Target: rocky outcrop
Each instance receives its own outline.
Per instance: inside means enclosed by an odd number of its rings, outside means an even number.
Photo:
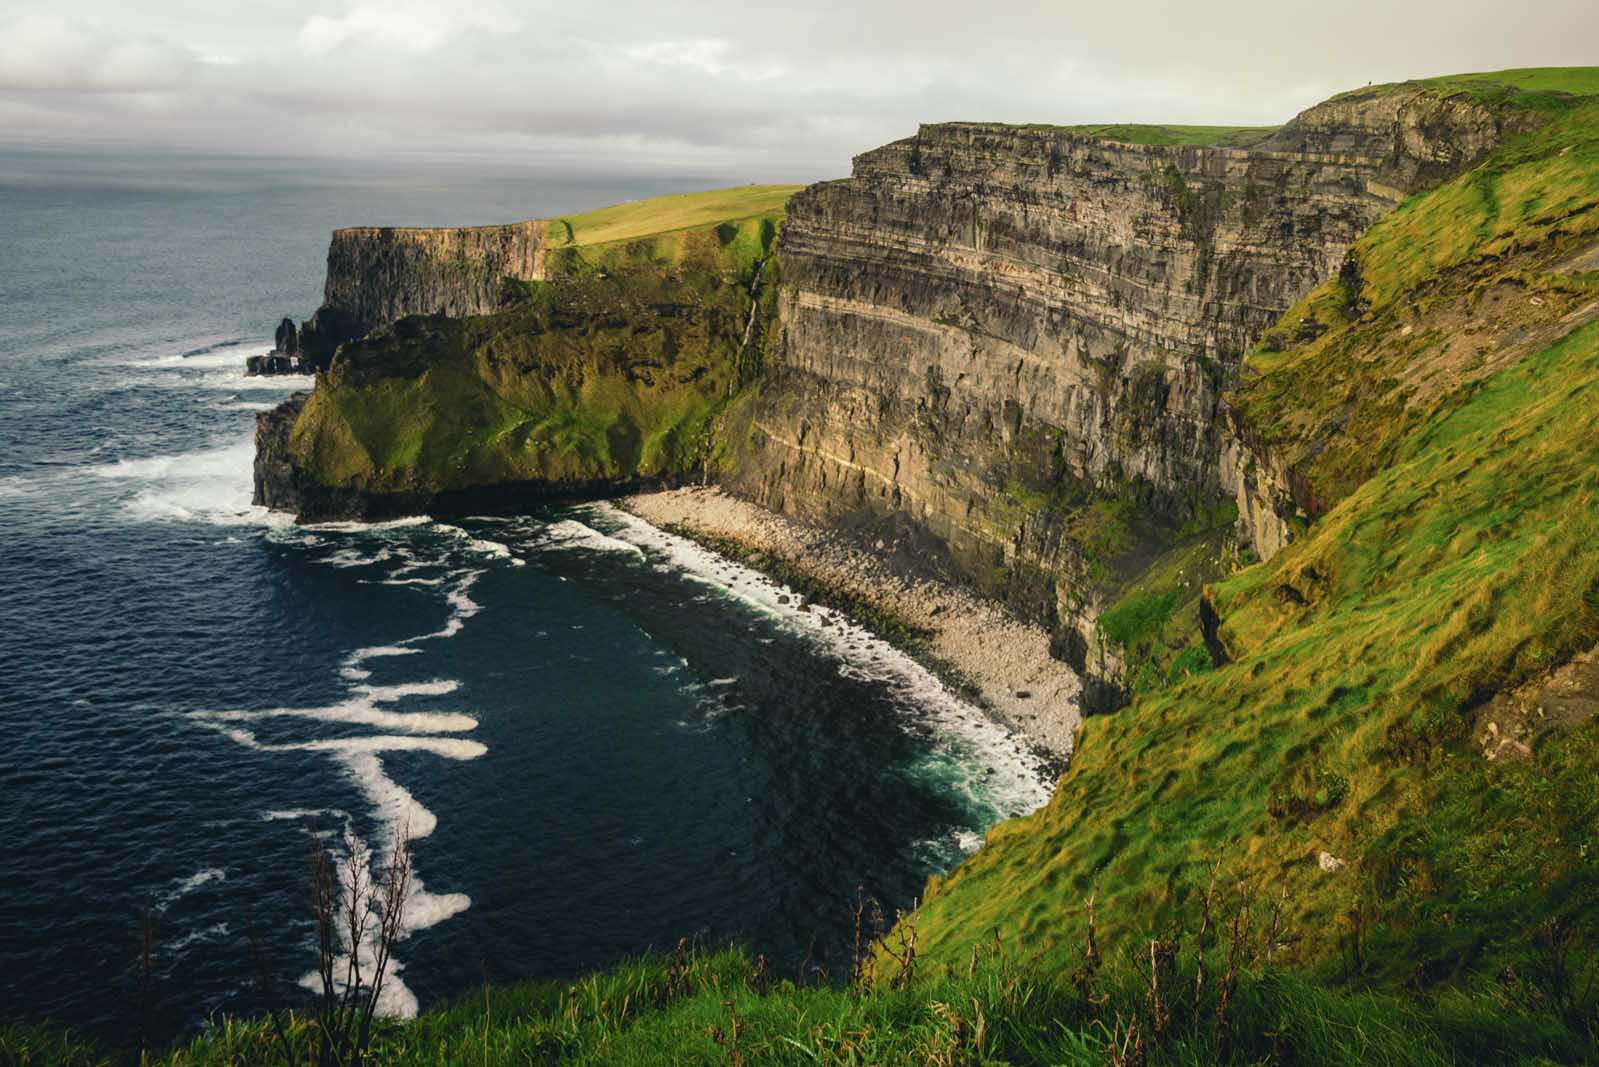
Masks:
[[[336,345],[408,316],[440,314],[453,317],[486,314],[502,306],[510,294],[508,283],[537,280],[541,275],[544,220],[530,220],[511,224],[464,228],[348,228],[335,231],[329,248],[323,305],[306,325],[302,339],[308,358],[324,367]]]
[[[1408,191],[1450,177],[1484,157],[1506,137],[1530,128],[1536,121],[1534,112],[1491,107],[1468,93],[1443,91],[1422,86],[1384,86],[1341,94],[1302,113],[1262,146],[1276,151],[1352,154],[1380,160],[1380,178],[1396,190]]]
[[[285,317],[280,323],[275,333],[275,353],[292,357],[296,356],[299,350],[298,333],[297,327],[291,318]]]
[[[309,373],[311,369],[301,357],[298,331],[293,319],[285,317],[280,323],[275,333],[275,348],[271,353],[246,357],[246,376],[267,376]]]
[[[301,473],[292,461],[290,438],[295,423],[309,398],[310,393],[297,393],[275,408],[257,415],[256,422],[252,504],[293,512],[300,495]]]

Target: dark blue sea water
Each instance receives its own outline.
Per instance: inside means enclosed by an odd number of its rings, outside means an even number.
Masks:
[[[242,358],[265,349],[277,318],[317,306],[328,231],[344,224],[471,224],[576,210],[643,195],[718,184],[716,176],[629,178],[500,172],[443,164],[373,169],[352,164],[0,153],[0,1019],[52,1018],[124,1041],[142,1029],[171,1038],[214,1016],[295,1001],[315,961],[305,873],[313,842],[336,847],[348,832],[377,849],[396,833],[413,841],[417,880],[388,1008],[409,1012],[489,981],[572,975],[687,936],[714,943],[737,939],[794,968],[814,934],[820,958],[837,963],[857,883],[892,907],[908,905],[929,873],[949,868],[992,822],[1044,799],[1041,768],[1023,747],[893,649],[821,611],[805,611],[768,581],[603,505],[552,509],[518,518],[301,528],[249,505],[254,415],[306,383],[244,379]],[[138,997],[139,912],[150,903],[156,964],[148,1004]],[[253,927],[262,950],[256,966],[245,933]]]

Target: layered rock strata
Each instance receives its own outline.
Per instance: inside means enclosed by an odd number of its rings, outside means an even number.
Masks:
[[[324,363],[335,345],[407,316],[440,314],[452,317],[486,314],[504,305],[508,295],[507,282],[539,280],[542,276],[544,220],[529,220],[512,224],[462,228],[392,228],[358,227],[335,230],[329,248],[323,306],[305,326],[303,341],[308,355]]]
[[[956,123],[923,126],[916,135],[857,157],[851,179],[815,185],[792,200],[780,247],[784,338],[748,427],[751,443],[729,486],[773,509],[825,522],[906,520],[948,551],[953,565],[1031,613],[1084,624],[1092,614],[1091,578],[1104,562],[1089,557],[1078,519],[1096,499],[1135,499],[1141,512],[1174,527],[1235,493],[1250,512],[1274,512],[1278,486],[1245,482],[1247,446],[1228,430],[1221,401],[1245,350],[1296,300],[1336,271],[1353,240],[1413,188],[1486,153],[1505,131],[1502,121],[1478,105],[1424,89],[1337,99],[1306,112],[1255,150],[1115,143],[1059,128]],[[1264,515],[1246,526],[1264,531],[1267,551],[1287,534]]]

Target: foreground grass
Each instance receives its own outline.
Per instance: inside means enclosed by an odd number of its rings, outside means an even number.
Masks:
[[[1424,1003],[1353,987],[1335,988],[1261,966],[1226,982],[1226,958],[1219,945],[1207,958],[1207,978],[1195,996],[1195,958],[1180,951],[1174,965],[1162,969],[1157,1011],[1146,972],[1131,961],[1101,969],[1081,966],[1066,974],[1043,971],[992,943],[964,967],[868,988],[834,985],[800,987],[771,976],[737,950],[646,958],[573,983],[536,983],[484,990],[411,1021],[382,1024],[368,1062],[392,1065],[576,1064],[929,1064],[1093,1065],[1138,1062],[1174,1065],[1292,1063],[1308,1066],[1359,1063],[1430,1067],[1465,1063],[1538,1064],[1592,1062],[1599,1046],[1547,1008],[1532,1007],[1508,987],[1455,992]],[[164,1067],[240,1067],[288,1062],[269,1022],[222,1019],[191,1043],[145,1058]],[[0,1056],[19,1067],[137,1062],[137,1053],[113,1055],[58,1031],[35,1027],[0,1028]],[[311,1045],[308,1018],[288,1017],[284,1031],[302,1058]]]

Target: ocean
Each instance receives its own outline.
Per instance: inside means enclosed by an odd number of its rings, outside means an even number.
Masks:
[[[857,885],[892,909],[910,906],[928,875],[950,869],[998,819],[1034,808],[1047,797],[1047,769],[1033,753],[893,647],[748,570],[601,503],[548,508],[522,516],[300,527],[250,504],[254,417],[310,381],[245,379],[243,358],[265,350],[281,316],[305,317],[318,305],[329,230],[344,224],[468,225],[576,211],[647,195],[730,184],[725,176],[532,172],[455,162],[395,164],[14,151],[0,157],[0,719],[0,1021],[49,1019],[119,1041],[176,1039],[217,1017],[301,1002],[316,959],[307,885],[311,849],[410,842],[416,877],[384,1010],[404,1015],[491,983],[572,976],[688,937],[708,946],[738,941],[794,974],[814,941],[813,965],[841,968]],[[154,951],[149,982],[141,984],[141,914],[149,911]]]

